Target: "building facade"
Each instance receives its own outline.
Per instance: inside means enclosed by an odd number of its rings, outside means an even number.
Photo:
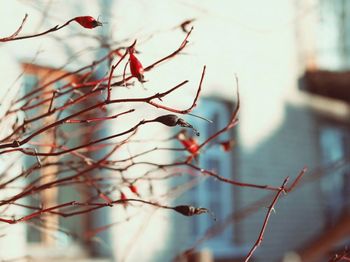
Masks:
[[[187,108],[193,101],[203,65],[207,65],[201,96],[194,113],[213,121],[213,125],[190,116],[185,118],[200,131],[199,142],[225,126],[235,107],[235,73],[238,77],[241,102],[239,123],[234,129],[220,137],[196,160],[200,167],[218,172],[223,177],[246,183],[279,186],[288,175],[292,182],[305,165],[308,171],[292,192],[281,198],[271,216],[262,244],[254,254],[252,261],[325,261],[349,243],[348,207],[349,199],[350,115],[346,71],[349,64],[347,53],[347,2],[339,0],[277,1],[250,2],[240,0],[215,3],[211,1],[192,2],[176,1],[91,1],[88,6],[84,1],[73,1],[69,5],[61,1],[30,3],[14,2],[0,4],[2,34],[9,35],[26,12],[30,15],[23,34],[61,24],[73,17],[83,15],[101,16],[101,20],[107,23],[95,31],[80,31],[76,24],[64,31],[31,40],[0,44],[0,50],[7,59],[0,61],[1,71],[1,84],[12,83],[22,71],[25,76],[16,84],[30,88],[49,70],[70,72],[103,56],[107,51],[99,44],[131,43],[134,39],[138,39],[139,57],[145,65],[172,52],[183,41],[184,33],[173,27],[193,18],[194,30],[189,39],[190,44],[184,53],[144,75],[149,82],[128,88],[114,90],[113,97],[132,97],[145,96],[164,91],[182,81],[188,79],[189,85],[173,94],[164,102],[177,108]],[[60,221],[50,221],[81,235],[85,231],[125,220],[129,216],[138,216],[120,225],[114,225],[85,242],[55,231],[55,237],[45,235],[33,227],[27,226],[27,236],[18,233],[16,239],[10,241],[0,237],[1,245],[9,247],[0,251],[0,257],[11,258],[29,255],[40,261],[48,258],[72,260],[141,261],[170,261],[184,259],[178,256],[192,246],[207,259],[218,261],[241,261],[256,241],[265,216],[274,194],[266,190],[233,186],[208,177],[197,177],[188,170],[180,169],[186,175],[176,179],[153,182],[154,195],[144,195],[171,205],[184,203],[209,208],[215,215],[216,221],[209,215],[183,217],[178,214],[151,207],[136,208],[119,206],[105,209],[86,216]],[[146,146],[150,149],[161,144],[158,140],[175,134],[167,128],[151,126],[144,127],[141,139],[154,140]],[[157,161],[162,164],[179,159],[181,151],[150,155],[145,161]],[[136,105],[140,111],[137,118],[152,118],[163,112]],[[54,204],[76,197],[71,191],[55,192]],[[107,125],[94,135],[98,137],[121,128],[117,125]],[[226,153],[219,144],[232,138],[234,143],[232,151]],[[106,63],[96,70],[96,79],[103,76],[109,71]],[[141,165],[130,170],[129,175],[144,172],[147,167]],[[136,144],[130,146],[129,151],[138,152],[147,148]],[[18,253],[14,254],[9,251],[18,241],[22,243]],[[160,145],[179,147],[179,141]],[[140,190],[146,190],[147,184],[140,184]],[[25,64],[30,64],[32,69],[23,69]],[[176,170],[164,170],[159,175]],[[178,185],[182,185],[183,190],[176,190]],[[135,119],[126,118],[131,124]],[[128,152],[119,157],[128,157]]]

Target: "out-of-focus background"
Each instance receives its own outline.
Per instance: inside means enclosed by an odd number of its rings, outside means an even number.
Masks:
[[[76,16],[87,15],[97,17],[106,24],[96,30],[83,32],[76,24],[53,34],[31,40],[0,44],[0,93],[3,97],[25,67],[24,75],[19,80],[26,93],[44,75],[57,69],[71,71],[107,53],[93,37],[98,36],[106,42],[128,46],[137,38],[138,59],[147,64],[170,53],[179,46],[185,35],[177,26],[189,19],[194,29],[189,39],[189,45],[183,53],[146,75],[145,89],[139,84],[131,88],[113,93],[113,97],[148,95],[167,89],[185,79],[191,80],[189,86],[170,96],[166,102],[179,108],[187,108],[195,94],[203,65],[207,65],[201,98],[194,113],[215,121],[211,124],[189,117],[205,138],[225,125],[235,105],[235,74],[238,78],[241,103],[238,126],[230,133],[235,138],[232,153],[225,153],[218,147],[211,147],[198,161],[205,169],[213,169],[223,176],[243,182],[279,186],[287,175],[294,179],[305,165],[308,171],[295,190],[281,199],[271,217],[262,244],[251,259],[258,262],[273,261],[327,261],[334,254],[341,251],[350,244],[350,41],[350,2],[346,0],[275,0],[255,1],[233,0],[212,1],[176,0],[116,0],[0,1],[0,35],[5,36],[16,30],[25,13],[29,15],[23,34],[42,31]],[[272,195],[268,191],[237,187],[205,178],[185,192],[167,200],[171,203],[187,203],[210,208],[217,217],[216,223],[208,216],[185,218],[169,212],[146,207],[139,213],[128,212],[129,221],[111,226],[87,242],[58,230],[42,230],[31,223],[7,226],[0,237],[0,258],[11,259],[28,256],[37,261],[171,261],[188,248],[195,246],[196,254],[192,261],[242,261],[257,238]],[[125,218],[125,209],[108,208],[87,215],[51,222],[59,223],[62,229],[80,234],[92,228],[111,224]],[[56,203],[73,198],[75,193],[57,191],[45,197]],[[149,127],[146,139],[165,138],[170,132]],[[159,195],[166,194],[173,184],[168,181],[157,184]],[[155,156],[160,162],[178,157],[174,152]],[[117,127],[108,125],[103,132],[107,133]],[[103,76],[105,68],[95,73]]]

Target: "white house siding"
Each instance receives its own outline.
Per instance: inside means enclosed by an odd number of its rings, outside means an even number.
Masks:
[[[0,45],[0,55],[1,59],[0,66],[0,102],[1,100],[0,109],[0,118],[2,118],[9,105],[10,98],[15,97],[17,89],[21,82],[18,78],[20,71],[17,65],[12,63],[13,59],[13,56],[7,52],[8,50]],[[1,224],[0,251],[0,257],[3,259],[13,259],[21,257],[26,253],[26,229],[24,224],[19,224],[13,225]],[[0,156],[0,173],[6,172],[6,179],[13,177],[16,173],[21,171],[21,163],[16,164],[9,168],[9,164],[16,160],[18,156],[14,155],[8,156]],[[0,192],[0,199],[5,199],[19,191],[15,189],[2,189]],[[19,215],[23,215],[21,208],[16,207],[12,207],[6,210],[7,214]],[[6,125],[0,125],[0,134],[5,134],[9,132],[8,127],[12,123],[6,123]],[[13,185],[22,186],[21,181]],[[0,212],[4,211],[4,207],[0,207]],[[15,118],[8,120],[12,122],[16,119]]]
[[[280,185],[286,176],[290,176],[290,181],[293,181],[302,167],[307,165],[310,170],[305,176],[306,180],[313,168],[319,164],[317,150],[315,146],[317,143],[317,131],[313,126],[313,118],[311,113],[306,109],[301,108],[296,108],[288,106],[286,109],[286,123],[265,142],[259,146],[252,154],[242,155],[240,163],[240,172],[238,177],[246,181],[252,181],[262,184],[272,184],[276,186]],[[314,183],[304,184],[302,180],[295,190],[295,191],[282,198],[276,206],[276,214],[273,213],[261,249],[256,253],[257,261],[276,261],[281,258],[286,251],[296,250],[313,238],[317,232],[321,231],[324,221],[319,191],[319,183]],[[242,233],[243,242],[252,244],[255,241],[268,207],[269,203],[267,203],[258,214],[254,215],[237,225]],[[251,190],[245,189],[239,196],[241,204],[245,205],[252,201],[256,200],[261,193],[256,190],[253,194]]]

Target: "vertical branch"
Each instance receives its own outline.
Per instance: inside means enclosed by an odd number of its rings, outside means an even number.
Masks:
[[[118,62],[114,65],[112,65],[110,73],[108,80],[107,89],[107,97],[106,101],[108,102],[111,101],[111,81],[113,77],[113,73],[114,71],[118,66],[124,59],[126,56],[128,52],[126,51],[123,56],[121,56]]]
[[[25,14],[25,15],[21,23],[21,24],[17,30],[11,35],[7,37],[1,38],[0,37],[0,42],[4,42],[9,41],[16,37],[22,30],[25,23],[28,17],[28,14]]]
[[[284,181],[280,189],[275,196],[270,206],[266,215],[260,232],[258,238],[246,257],[244,261],[247,262],[248,262],[255,251],[260,245],[263,239],[265,230],[266,228],[271,214],[274,209],[274,207],[282,193],[283,192],[285,192],[285,187],[289,179],[289,177],[287,177]]]
[[[52,108],[53,103],[56,93],[55,89],[52,93],[52,95],[49,106],[48,111],[48,113],[50,113]]]

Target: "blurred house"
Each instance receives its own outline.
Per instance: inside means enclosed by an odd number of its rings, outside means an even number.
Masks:
[[[146,74],[145,91],[139,84],[127,90],[115,90],[114,95],[118,97],[148,95],[166,90],[183,80],[190,79],[190,86],[171,95],[165,102],[178,108],[187,108],[195,94],[203,64],[208,65],[201,99],[194,113],[212,120],[213,124],[188,116],[186,119],[200,131],[199,143],[225,125],[235,107],[235,73],[238,77],[241,98],[240,123],[236,128],[220,137],[198,158],[200,167],[218,172],[222,176],[242,182],[279,186],[288,175],[292,182],[305,165],[309,170],[293,191],[280,199],[269,221],[262,244],[254,254],[252,261],[327,261],[334,254],[350,245],[350,220],[349,215],[350,193],[350,88],[350,68],[349,43],[350,6],[346,0],[318,0],[296,1],[280,0],[258,1],[253,5],[244,0],[214,2],[209,0],[200,1],[116,1],[80,1],[32,2],[28,4],[17,1],[0,5],[1,23],[5,35],[11,33],[24,13],[29,12],[29,20],[24,32],[46,28],[79,15],[100,15],[107,23],[99,30],[86,32],[88,36],[98,35],[106,40],[138,39],[139,58],[146,64],[172,52],[184,38],[183,32],[173,27],[188,19],[195,18],[193,33],[190,37],[190,44],[185,53]],[[232,186],[211,178],[193,179],[193,174],[168,181],[154,182],[155,192],[161,201],[172,205],[185,203],[208,208],[214,213],[217,221],[206,215],[188,218],[164,210],[142,207],[136,218],[98,234],[90,241],[83,241],[58,231],[49,234],[27,224],[27,236],[18,234],[15,239],[0,238],[0,257],[11,258],[29,254],[38,261],[56,260],[63,261],[159,261],[187,260],[179,255],[193,246],[196,250],[187,261],[242,261],[256,240],[274,193],[264,190]],[[24,69],[23,88],[29,90],[45,75],[68,72],[104,55],[105,51],[92,38],[79,34],[79,29],[73,25],[71,29],[37,39],[0,45],[0,53],[9,58],[0,61],[0,66],[10,73],[1,74],[1,85],[12,83],[16,77],[15,71],[19,73]],[[89,230],[123,220],[134,212],[120,207],[114,207],[71,219],[51,221],[79,236]],[[46,195],[47,203],[58,203],[78,197],[76,192],[59,191]],[[149,126],[144,129],[145,139],[164,138],[174,133],[168,129]],[[150,157],[164,164],[183,155],[179,153],[159,153]],[[219,144],[234,137],[234,146],[232,152],[226,153]],[[138,117],[150,118],[163,112],[145,108]],[[116,123],[93,135],[99,137],[119,127]],[[186,182],[188,189],[169,195],[176,186]],[[96,71],[96,78],[103,76],[107,68],[102,66]],[[23,245],[15,254],[10,252],[17,241]],[[42,21],[36,8],[48,11]],[[143,166],[131,172],[145,172]],[[143,148],[136,145],[129,149],[135,151]],[[67,63],[75,54],[79,58]],[[157,142],[147,145],[151,149]],[[86,135],[80,139],[92,139]],[[179,147],[179,143],[169,145]]]

